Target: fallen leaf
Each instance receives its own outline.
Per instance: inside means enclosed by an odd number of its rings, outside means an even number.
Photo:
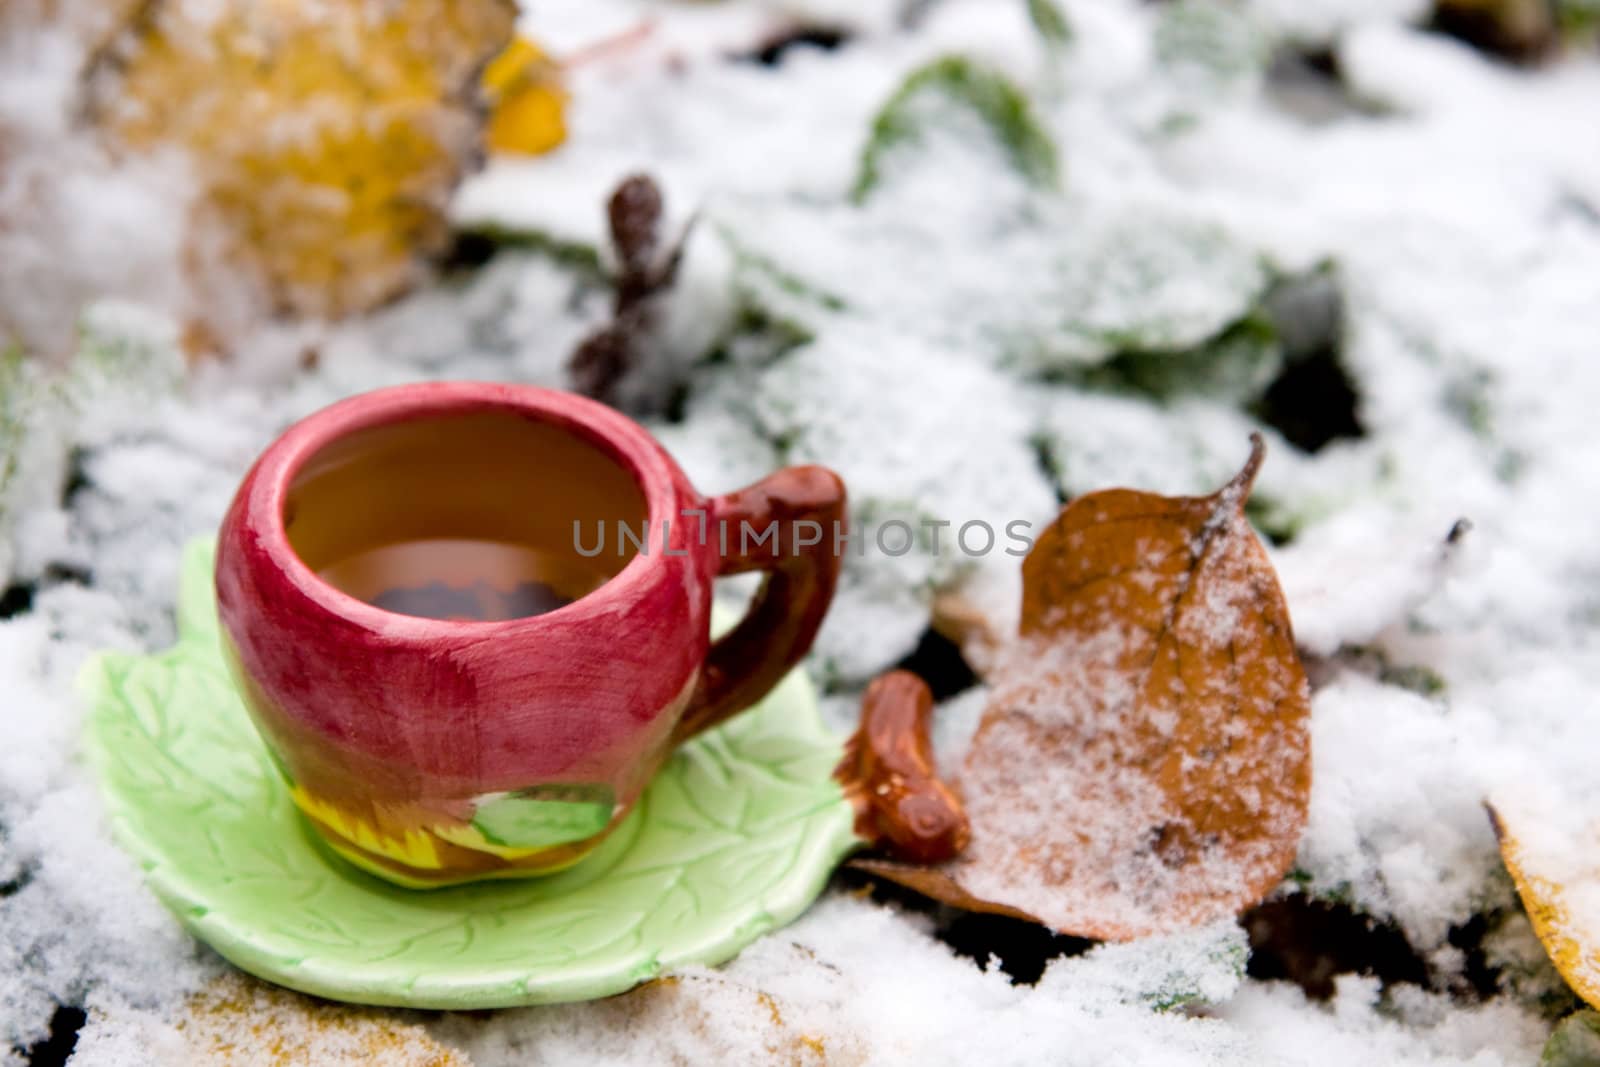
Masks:
[[[519,37],[484,70],[482,85],[492,108],[485,134],[486,143],[492,151],[535,156],[550,151],[563,144],[566,137],[565,112],[567,97],[561,79],[561,66],[527,37]]]
[[[971,819],[973,840],[963,856],[934,868],[861,860],[863,867],[956,906],[1032,918],[1067,934],[1113,940],[1133,939],[1232,916],[1270,892],[1290,867],[1306,820],[1310,784],[1309,695],[1285,604],[1266,554],[1242,512],[1265,449],[1257,435],[1249,462],[1235,479],[1211,496],[1171,498],[1124,488],[1092,493],[1073,501],[1040,537],[1024,563],[1020,635],[989,679],[995,691],[957,783]]]
[[[1515,798],[1499,797],[1488,809],[1503,859],[1534,929],[1559,973],[1581,998],[1600,1009],[1600,820],[1585,813],[1593,810],[1579,803],[1576,823],[1588,823],[1575,831],[1571,799],[1540,799],[1541,794],[1530,790]]]
[[[190,252],[199,274],[216,259],[228,274],[252,276],[274,311],[335,316],[368,309],[408,288],[422,276],[427,257],[442,250],[449,236],[445,210],[449,196],[480,150],[479,72],[511,38],[515,9],[510,0],[475,0],[442,6],[423,0],[385,0],[381,3],[327,4],[299,0],[225,1],[203,4],[156,0],[142,5],[100,53],[89,75],[91,115],[112,140],[137,151],[179,148],[189,157],[199,188]]]

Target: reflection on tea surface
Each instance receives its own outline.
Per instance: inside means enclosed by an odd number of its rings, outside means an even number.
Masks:
[[[326,582],[355,597],[390,612],[434,619],[492,621],[540,615],[573,602],[602,585],[608,576],[589,561],[542,550],[531,546],[479,540],[440,538],[377,546],[331,564],[318,572]]]

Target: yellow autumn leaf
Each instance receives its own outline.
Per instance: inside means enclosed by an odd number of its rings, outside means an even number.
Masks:
[[[515,12],[512,0],[468,0],[443,6],[426,0],[221,0],[206,4],[159,0],[144,5],[114,38],[89,78],[93,114],[111,137],[136,150],[178,147],[187,153],[200,186],[192,258],[254,275],[275,311],[338,316],[368,308],[408,288],[449,237],[445,211],[450,194],[480,149],[479,71],[511,38]]]
[[[1557,811],[1563,806],[1521,798],[1515,803],[1501,799],[1488,808],[1502,856],[1535,931],[1560,974],[1580,997],[1592,1006],[1600,1007],[1600,818],[1587,819],[1587,831],[1573,834],[1562,828],[1571,826],[1570,811]]]
[[[527,37],[519,37],[485,69],[482,84],[492,109],[485,135],[486,144],[492,151],[512,154],[535,155],[550,151],[562,144],[566,137],[565,112],[567,97],[562,83],[560,65]]]

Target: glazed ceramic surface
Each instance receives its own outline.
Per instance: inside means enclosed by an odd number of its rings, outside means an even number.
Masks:
[[[842,856],[861,843],[851,828],[856,815],[833,776],[842,748],[822,726],[804,675],[792,672],[756,707],[678,748],[615,831],[574,867],[539,879],[501,880],[417,893],[368,876],[334,857],[301,817],[269,751],[253,728],[224,664],[212,592],[210,545],[192,545],[185,560],[178,645],[156,656],[103,655],[86,670],[89,752],[100,775],[113,827],[147,872],[149,883],[193,932],[239,966],[269,980],[313,994],[367,1003],[462,1009],[567,1001],[609,995],[675,966],[721,962],[763,933],[794,918],[813,900]]]
[[[677,744],[761,699],[807,651],[831,597],[840,564],[830,542],[801,546],[793,531],[804,520],[828,530],[844,520],[844,489],[834,474],[816,467],[784,470],[745,490],[711,499],[700,496],[647,431],[607,407],[564,392],[488,383],[429,383],[377,391],[342,402],[301,421],[268,449],[243,482],[221,529],[215,580],[225,648],[249,710],[289,784],[289,795],[339,853],[365,869],[404,886],[425,886],[562,869],[617,832],[653,775]],[[547,614],[496,621],[455,621],[394,614],[349,595],[320,577],[305,559],[413,526],[412,536],[457,536],[464,521],[517,527],[517,536],[570,546],[574,520],[633,516],[647,519],[647,547],[617,565],[599,588]],[[708,636],[713,576],[750,570],[768,574],[746,620],[713,645]],[[489,442],[473,462],[439,460],[467,431],[450,429],[458,417]],[[777,538],[751,548],[738,530],[775,528]],[[418,428],[435,438],[413,445],[383,441]],[[439,468],[432,483],[412,478],[430,463]],[[448,500],[423,500],[417,486]],[[377,454],[370,477],[359,466]]]

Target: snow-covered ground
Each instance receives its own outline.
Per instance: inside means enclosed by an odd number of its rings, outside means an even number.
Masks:
[[[1600,809],[1600,437],[1600,62],[1588,51],[1518,70],[1412,24],[1426,13],[1411,0],[1259,0],[1243,5],[1063,2],[1069,38],[1042,35],[1022,0],[681,2],[545,0],[523,22],[555,54],[572,54],[568,142],[550,157],[494,161],[457,196],[458,223],[524,236],[483,266],[453,274],[369,317],[336,325],[265,323],[240,338],[229,360],[185,368],[158,277],[125,277],[118,256],[168,256],[173,214],[150,203],[164,185],[63,146],[50,111],[67,112],[43,51],[0,69],[0,117],[26,124],[85,189],[61,190],[49,225],[0,239],[0,293],[61,315],[73,289],[138,297],[85,312],[77,356],[65,371],[0,364],[0,574],[11,581],[0,636],[0,1057],[41,1040],[59,1003],[89,1010],[75,1063],[144,1063],[172,1046],[186,999],[224,967],[165,914],[108,836],[95,788],[79,761],[74,672],[98,648],[157,649],[169,642],[180,545],[214,528],[246,465],[288,422],[336,398],[384,384],[447,376],[564,385],[567,354],[609,311],[609,293],[573,247],[606,256],[603,202],[620,179],[642,169],[660,181],[675,228],[694,222],[649,358],[622,390],[705,492],[724,492],[787,462],[827,462],[845,476],[858,520],[1047,521],[1064,498],[1108,485],[1208,493],[1237,469],[1254,428],[1271,447],[1250,514],[1267,533],[1313,682],[1314,793],[1290,893],[1308,894],[1398,929],[1425,970],[1427,986],[1342,975],[1330,1001],[1244,974],[1245,936],[1236,926],[1059,956],[1029,985],[956,953],[938,935],[951,918],[835,886],[809,914],[724,967],[602,1003],[418,1020],[477,1064],[603,1062],[1530,1064],[1569,1000],[1519,909],[1483,806],[1536,786],[1570,812]],[[1016,559],[951,553],[855,557],[810,664],[833,726],[849,728],[865,681],[912,653],[941,603],[1001,632],[1014,624]],[[911,72],[952,54],[1015,85],[1029,112],[998,124],[939,87],[907,95],[898,139],[874,137],[874,117]],[[838,31],[838,48],[790,47],[771,65],[741,59],[794,20]],[[951,698],[940,726],[941,759],[954,759],[984,702],[981,685]]]

